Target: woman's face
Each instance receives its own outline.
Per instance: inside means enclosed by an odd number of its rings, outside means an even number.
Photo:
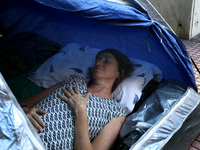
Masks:
[[[113,79],[115,82],[115,79],[119,77],[118,64],[117,60],[116,59],[112,54],[107,52],[104,52],[102,53],[96,58],[95,65],[92,70],[92,75],[93,79],[101,79],[99,78],[104,79]]]

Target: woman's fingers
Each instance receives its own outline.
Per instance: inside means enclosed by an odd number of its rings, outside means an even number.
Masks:
[[[74,96],[80,96],[81,94],[78,88],[77,87],[73,87],[73,89],[72,89],[69,87],[68,86],[65,90],[63,87],[63,91],[65,95],[66,96],[64,96],[60,94],[57,95],[63,100],[67,102],[68,100]],[[88,92],[85,98],[88,99],[89,98],[91,94],[89,93]]]
[[[39,116],[38,114],[42,115],[46,114],[46,111],[45,111],[41,109],[36,108],[32,108],[28,114],[27,112],[27,117],[28,117],[32,124],[35,128],[37,131],[42,132],[43,132],[43,128],[45,127],[45,123],[43,121]]]
[[[73,87],[73,89],[72,89],[69,87],[65,88],[67,89],[63,89],[64,93],[68,98],[76,94],[80,94],[80,92],[78,88],[77,87]]]
[[[75,95],[75,94],[74,90],[69,87],[66,88],[67,90],[70,94],[71,95]]]
[[[92,93],[87,93],[85,98],[88,100],[91,94]]]
[[[36,112],[38,114],[43,115],[47,113],[47,112],[42,109],[37,109]]]
[[[42,110],[43,109],[38,109],[36,112],[37,114],[33,116],[34,118],[43,129],[45,127],[45,123],[43,121],[39,116],[40,115],[36,115],[38,114],[42,115],[46,114],[46,111]]]
[[[76,87],[75,87],[72,89],[68,87],[69,88],[63,89],[65,95],[64,96],[60,94],[58,96],[64,101],[72,107],[72,109],[75,109],[73,110],[85,107],[86,108],[87,106],[87,102],[91,94],[89,93],[87,93],[85,97],[82,96],[78,88]]]
[[[77,87],[73,87],[74,90],[76,94],[80,94],[80,92],[78,88]]]
[[[37,122],[39,121],[37,121],[33,118],[29,118],[32,124],[35,128],[37,132],[40,131],[38,132],[43,132],[43,127]]]
[[[69,90],[63,89],[64,94],[69,98],[71,95],[68,91]]]
[[[63,101],[68,102],[68,98],[60,94],[57,95],[63,100]],[[63,88],[63,90],[64,90],[64,89]]]

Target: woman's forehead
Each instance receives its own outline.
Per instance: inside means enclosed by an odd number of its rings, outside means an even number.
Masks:
[[[112,58],[117,59],[114,57],[115,56],[110,53],[107,52],[103,52],[96,57],[98,58]]]

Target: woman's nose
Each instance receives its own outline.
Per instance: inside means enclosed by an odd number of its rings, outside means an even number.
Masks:
[[[96,66],[102,66],[102,62],[100,61],[99,60],[96,64]]]

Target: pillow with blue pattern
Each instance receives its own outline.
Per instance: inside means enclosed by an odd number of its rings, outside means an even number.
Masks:
[[[82,44],[71,43],[64,47],[56,54],[50,58],[44,63],[39,67],[37,71],[31,74],[29,79],[35,83],[37,85],[41,87],[47,88],[57,83],[62,81],[71,75],[75,75],[80,76],[86,79],[87,80],[89,80],[87,75],[88,71],[88,68],[93,66],[95,61],[95,57],[97,53],[100,49],[94,48],[88,46],[80,45]]]
[[[153,64],[141,60],[135,59],[130,58],[130,59],[134,66],[134,70],[131,75],[131,76],[125,79],[116,89],[112,94],[112,97],[117,100],[120,104],[122,106],[126,109],[126,113],[129,114],[133,109],[135,105],[139,100],[142,94],[142,91],[149,81],[153,79],[158,82],[160,82],[162,79],[162,74],[159,68]]]
[[[29,79],[37,85],[41,87],[47,88],[57,83],[63,81],[67,77],[71,75],[75,75],[80,76],[89,81],[88,73],[88,69],[94,65],[95,61],[95,57],[100,49],[82,45],[81,44],[71,43],[64,47],[56,54],[50,58],[44,63],[39,67],[37,71],[31,74]],[[152,79],[154,79],[159,82],[162,78],[162,74],[158,67],[153,64],[149,63],[145,61],[130,58],[134,66],[134,70],[131,76],[124,80],[116,89],[112,94],[113,98],[118,101],[121,106],[125,109],[128,115],[133,109],[136,103],[141,97],[142,91],[148,82]]]

